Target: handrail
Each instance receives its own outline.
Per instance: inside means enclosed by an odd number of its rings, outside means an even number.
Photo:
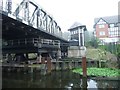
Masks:
[[[7,46],[20,45],[33,44],[42,44],[55,45],[60,45],[60,41],[56,40],[45,39],[33,38],[26,38],[24,39],[17,39],[5,41],[3,41],[3,45]]]

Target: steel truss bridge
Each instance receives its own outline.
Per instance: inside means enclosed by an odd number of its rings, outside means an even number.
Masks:
[[[3,54],[14,54],[23,53],[21,54],[36,53],[40,54],[43,53],[47,53],[51,55],[52,56],[56,54],[57,52],[57,56],[59,56],[64,55],[63,56],[67,55],[67,53],[68,41],[63,38],[62,37],[62,32],[60,27],[50,14],[48,13],[36,3],[31,0],[24,0],[18,3],[20,4],[17,5],[14,3],[19,1],[17,0],[1,0],[0,3],[0,15],[2,22],[2,50]]]

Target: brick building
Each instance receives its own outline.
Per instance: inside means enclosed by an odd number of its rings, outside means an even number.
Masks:
[[[118,16],[117,15],[115,16],[109,16],[105,17],[95,18],[94,21],[95,25],[94,23],[95,32],[95,36],[100,39],[101,43],[101,44],[113,42],[117,42],[120,37],[120,32],[119,27],[118,23],[119,25],[118,20]]]

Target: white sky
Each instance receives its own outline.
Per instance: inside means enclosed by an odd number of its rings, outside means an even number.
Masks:
[[[108,16],[117,15],[118,13],[118,1],[120,1],[120,0],[33,0],[36,2],[44,9],[53,16],[56,21],[60,27],[61,27],[62,31],[67,31],[74,22],[76,22],[76,21],[86,25],[88,30],[93,30],[94,18],[99,17]]]

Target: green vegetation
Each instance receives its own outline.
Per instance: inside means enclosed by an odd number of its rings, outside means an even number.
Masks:
[[[111,52],[111,53],[116,55],[116,56],[120,55],[120,44],[110,43],[109,44],[103,45],[99,45],[99,48],[105,51]]]
[[[86,57],[92,59],[92,60],[96,60],[99,61],[99,65],[101,67],[100,63],[101,64],[100,62],[103,61],[105,61],[106,62],[105,67],[112,68],[119,68],[119,63],[117,59],[117,56],[116,55],[102,49],[96,48],[97,49],[93,48],[87,48]]]
[[[101,49],[89,48],[87,48],[86,57],[89,58],[93,59],[94,60],[100,60],[98,59],[105,60],[109,60],[110,57],[108,57],[113,55],[109,52],[107,52]],[[101,57],[101,55],[102,55],[102,56]]]
[[[87,68],[87,75],[90,76],[101,76],[114,77],[120,77],[120,70],[118,69],[102,68]],[[78,69],[74,69],[73,72],[78,73],[81,75],[82,75],[83,71],[82,73],[82,68],[76,68]]]

